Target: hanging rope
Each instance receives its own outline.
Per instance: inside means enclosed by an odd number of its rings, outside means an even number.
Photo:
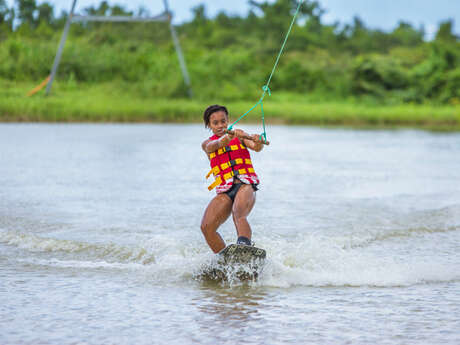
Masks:
[[[292,20],[289,28],[277,57],[274,65],[270,75],[266,84],[262,88],[263,92],[262,95],[257,103],[228,127],[228,130],[232,130],[234,125],[237,123],[259,105],[260,105],[261,109],[262,120],[263,126],[263,132],[260,136],[260,139],[264,139],[265,142],[267,142],[267,138],[266,134],[264,113],[263,106],[263,101],[266,94],[268,93],[269,96],[271,96],[271,91],[269,87],[272,78],[278,65],[281,56],[284,50],[285,46],[294,24],[297,16],[300,11],[301,6],[305,0],[301,0],[298,4],[297,8]]]

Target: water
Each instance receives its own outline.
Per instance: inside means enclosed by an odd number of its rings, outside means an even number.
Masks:
[[[369,131],[272,126],[268,130],[271,146],[251,156],[262,183],[250,221],[257,246],[267,249],[268,261],[258,281],[247,284],[236,281],[220,284],[198,281],[195,277],[212,258],[199,229],[202,214],[211,197],[204,178],[209,166],[200,144],[208,134],[200,125],[70,125],[2,124],[0,130],[0,344],[288,344],[460,344],[460,134],[431,133],[411,130]],[[237,239],[231,220],[219,230],[228,243]],[[260,129],[247,125],[246,130],[256,132]]]

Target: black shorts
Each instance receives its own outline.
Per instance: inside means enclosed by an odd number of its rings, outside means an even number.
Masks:
[[[232,202],[233,203],[236,196],[238,192],[242,185],[246,185],[243,183],[233,183],[232,187],[223,194],[227,194],[230,198]],[[251,184],[252,187],[254,191],[256,191],[258,190],[257,185],[253,184]]]

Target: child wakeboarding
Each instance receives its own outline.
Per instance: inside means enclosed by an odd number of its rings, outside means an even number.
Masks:
[[[214,253],[218,253],[226,247],[225,242],[217,231],[220,225],[224,223],[231,214],[236,228],[238,237],[237,244],[241,244],[251,246],[251,239],[252,233],[247,218],[255,203],[257,187],[259,179],[254,170],[248,149],[260,152],[263,148],[263,143],[257,134],[250,135],[239,129],[227,132],[228,122],[228,112],[225,106],[211,105],[205,111],[203,116],[205,127],[212,131],[213,135],[201,144],[210,161],[211,169],[207,177],[213,174],[216,180],[207,188],[210,190],[215,189],[217,194],[210,202],[206,209],[201,222],[201,229],[209,246]]]

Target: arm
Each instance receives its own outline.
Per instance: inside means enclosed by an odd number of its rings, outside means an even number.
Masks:
[[[243,139],[243,142],[245,146],[257,152],[263,151],[262,150],[264,146],[263,142],[260,140],[259,135],[255,134],[254,134],[250,136],[252,138],[250,139]]]
[[[239,129],[235,129],[234,131],[228,131],[228,133],[231,133],[237,136],[242,143],[248,148],[257,152],[260,152],[263,148],[264,144],[269,145],[269,142],[265,142],[261,141],[259,135],[256,134],[250,135]]]
[[[205,152],[208,155],[213,152],[214,152],[223,147],[227,146],[229,142],[233,139],[235,135],[233,134],[228,133],[217,140],[212,140],[212,141],[209,139],[205,140],[202,144],[202,148]]]

